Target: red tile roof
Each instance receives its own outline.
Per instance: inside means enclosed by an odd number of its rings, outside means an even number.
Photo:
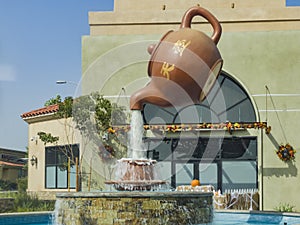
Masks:
[[[42,108],[30,111],[30,112],[23,113],[21,116],[22,118],[26,118],[36,116],[44,115],[53,113],[58,112],[59,106],[58,104],[54,104],[56,105],[52,105]]]
[[[23,164],[12,163],[10,162],[0,161],[0,165],[9,166],[19,167],[23,167],[25,165]]]

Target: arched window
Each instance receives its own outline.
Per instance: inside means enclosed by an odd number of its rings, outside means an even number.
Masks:
[[[200,179],[203,184],[211,184],[223,191],[227,189],[246,188],[257,188],[257,137],[253,136],[241,136],[237,133],[233,136],[221,136],[224,135],[203,136],[199,133],[193,133],[196,135],[179,137],[175,135],[167,136],[148,137],[144,140],[147,144],[149,158],[156,159],[160,164],[162,173],[166,179],[170,179],[171,184],[174,188],[179,185],[186,184],[193,178]],[[253,122],[257,121],[256,115],[253,105],[249,96],[242,86],[236,80],[226,73],[222,71],[215,84],[205,100],[200,104],[192,105],[178,109],[172,107],[164,108],[149,104],[145,104],[143,111],[143,115],[145,124],[174,124],[223,123],[227,121],[234,122]],[[243,174],[249,174],[246,178]]]
[[[255,111],[249,96],[242,86],[230,76],[226,72],[222,71],[212,89],[205,100],[202,103],[185,107],[178,110],[172,107],[162,108],[158,106],[150,104],[145,104],[143,112],[144,120],[146,124],[172,124],[185,123],[183,124],[192,123],[219,123],[228,121],[235,122],[253,122],[257,121]]]

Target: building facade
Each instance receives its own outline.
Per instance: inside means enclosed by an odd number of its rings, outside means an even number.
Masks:
[[[214,87],[205,101],[200,104],[179,109],[170,108],[166,109],[146,104],[142,111],[145,125],[157,124],[157,130],[147,130],[144,140],[147,146],[148,156],[157,160],[162,178],[170,182],[173,187],[189,183],[192,178],[199,178],[202,184],[211,184],[224,193],[227,189],[258,189],[260,196],[260,210],[272,210],[281,203],[295,206],[295,210],[300,211],[300,201],[296,196],[300,185],[298,172],[299,162],[297,152],[294,160],[286,161],[281,160],[276,153],[280,146],[289,144],[296,150],[300,148],[298,134],[300,114],[300,96],[297,77],[300,60],[300,7],[289,7],[284,0],[269,1],[197,1],[169,0],[161,1],[115,0],[113,12],[89,12],[90,35],[82,37],[82,79],[81,83],[83,95],[99,92],[112,101],[128,108],[130,95],[148,83],[147,67],[150,56],[147,52],[149,44],[157,43],[168,30],[179,30],[183,13],[189,8],[197,5],[207,9],[220,21],[223,31],[218,46],[224,62],[222,71]],[[75,191],[76,177],[67,174],[55,160],[59,158],[56,146],[79,146],[79,156],[83,158],[80,165],[85,174],[94,174],[81,181],[81,190],[93,190],[91,183],[95,183],[94,190],[105,189],[104,181],[113,177],[113,163],[107,166],[95,151],[87,151],[83,149],[91,149],[80,136],[66,134],[66,122],[53,116],[55,110],[44,113],[23,114],[23,118],[29,125],[29,160],[34,156],[39,160],[36,166],[29,166],[29,192],[45,193],[68,190]],[[210,36],[212,32],[212,26],[200,16],[193,19],[192,29],[200,30]],[[61,137],[57,144],[46,144],[35,138],[39,131],[48,132]],[[178,129],[173,132],[160,132],[166,125],[193,124],[184,131]],[[194,129],[193,125],[202,126]],[[55,159],[49,160],[55,154]]]
[[[80,137],[76,136],[75,130],[72,123],[72,119],[68,118],[59,118],[56,114],[58,111],[58,105],[52,105],[43,108],[24,113],[21,116],[24,121],[28,123],[28,150],[28,188],[27,193],[35,195],[42,199],[55,199],[55,195],[57,191],[76,191],[76,167],[75,162],[79,155]],[[48,137],[56,138],[53,142],[50,138],[43,138],[41,134],[49,135]]]
[[[107,169],[106,163],[101,163],[101,159],[95,147],[84,141],[82,141],[82,137],[72,117],[63,118],[59,116],[59,105],[55,104],[38,109],[23,113],[21,117],[28,125],[28,187],[27,192],[42,199],[56,199],[56,192],[70,192],[81,191],[102,190],[104,186],[104,181],[106,176],[99,172]]]
[[[27,160],[26,152],[22,151],[14,150],[12,149],[0,148],[0,180],[8,181],[11,182],[16,183],[17,179],[23,177],[27,176],[27,171],[25,167]]]
[[[224,61],[222,72],[218,83],[223,94],[216,103],[223,108],[217,115],[222,117],[221,122],[231,121],[240,124],[247,122],[263,122],[271,127],[271,134],[264,129],[242,129],[220,134],[216,131],[205,130],[200,132],[191,140],[174,137],[166,137],[163,141],[154,134],[148,138],[150,156],[159,159],[166,177],[173,185],[186,184],[196,176],[205,183],[211,183],[223,191],[229,188],[258,188],[260,195],[260,209],[272,210],[281,203],[294,205],[299,211],[300,201],[296,198],[299,182],[297,153],[295,161],[283,162],[276,153],[280,145],[291,144],[296,150],[300,144],[297,136],[300,105],[297,73],[300,60],[299,47],[300,28],[299,7],[290,7],[285,0],[271,1],[200,1],[139,1],[135,0],[121,1],[115,0],[114,12],[89,12],[90,35],[82,38],[82,85],[84,95],[94,91],[99,91],[116,102],[126,105],[131,94],[148,83],[147,66],[150,57],[147,52],[148,44],[157,43],[168,30],[179,30],[183,13],[189,8],[197,5],[207,9],[220,21],[223,31],[218,47]],[[166,114],[166,110],[147,105],[143,109],[145,123],[160,124],[193,122],[198,123],[214,122],[213,118],[199,117],[193,121],[187,111],[187,120],[176,119],[179,109],[174,113],[171,108]],[[206,33],[209,37],[213,30],[210,24],[201,17],[194,17],[192,28]],[[216,150],[213,159],[200,153],[202,148],[207,149],[207,142],[211,142],[211,148]],[[184,152],[193,140],[197,155]],[[194,110],[202,114],[207,108],[207,103],[204,103]],[[243,149],[244,154],[238,155],[239,149]],[[183,155],[174,157],[174,152]],[[159,144],[155,144],[155,138],[159,139]],[[294,193],[288,195],[277,193]]]

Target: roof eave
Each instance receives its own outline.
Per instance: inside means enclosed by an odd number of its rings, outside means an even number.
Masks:
[[[33,116],[23,117],[22,119],[29,124],[32,123],[47,121],[51,120],[58,119],[60,118],[58,114],[55,111],[54,113],[50,113],[44,114]]]

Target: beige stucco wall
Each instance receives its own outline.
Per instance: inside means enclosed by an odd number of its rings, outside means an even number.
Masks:
[[[111,178],[112,173],[109,169],[109,164],[102,163],[98,153],[98,147],[89,140],[87,140],[81,136],[79,130],[75,128],[76,126],[72,118],[64,119],[66,118],[58,119],[53,115],[43,115],[25,119],[28,124],[28,156],[29,160],[28,169],[28,188],[27,192],[30,194],[36,195],[41,199],[55,199],[56,194],[57,192],[76,191],[75,189],[49,189],[45,188],[45,147],[50,146],[75,144],[79,144],[79,148],[80,154],[79,163],[81,174],[81,191],[97,191],[102,190],[105,185],[103,182]],[[59,137],[59,141],[53,144],[47,143],[46,145],[39,139],[38,132],[42,132],[49,133],[53,136]],[[38,163],[32,167],[30,160],[33,156],[37,157]]]
[[[223,28],[223,32],[218,46],[224,60],[224,70],[240,81],[252,98],[255,105],[260,119],[273,127],[270,135],[256,131],[250,131],[258,137],[259,190],[261,194],[261,209],[272,210],[281,203],[288,203],[295,206],[296,211],[300,211],[300,200],[297,192],[300,188],[299,161],[296,153],[296,161],[291,163],[280,162],[275,153],[278,144],[290,143],[296,149],[300,148],[300,143],[298,135],[300,116],[300,98],[298,70],[300,62],[300,7],[285,7],[285,1],[281,0],[251,1],[203,1],[199,2],[195,1],[161,1],[115,0],[115,12],[90,12],[89,17],[91,34],[82,38],[82,49],[83,93],[99,90],[105,95],[110,96],[117,101],[122,101],[126,105],[128,98],[120,98],[121,93],[124,97],[129,96],[134,91],[147,83],[147,61],[149,57],[146,50],[149,43],[157,42],[164,33],[171,29],[178,29],[184,11],[191,6],[199,4],[212,12],[220,21]],[[195,18],[193,28],[206,32],[210,35],[211,27],[205,22],[199,18]],[[266,98],[266,84],[272,95]],[[126,91],[122,93],[122,87]]]
[[[292,195],[279,194],[277,193],[291,192],[296,194],[299,187],[298,162],[286,164],[280,161],[274,152],[279,144],[291,143],[296,148],[300,148],[300,143],[296,133],[299,128],[300,111],[299,92],[298,84],[299,80],[297,75],[300,59],[299,50],[300,44],[299,40],[300,36],[300,30],[293,31],[277,31],[261,32],[233,33],[225,33],[220,43],[220,47],[225,63],[223,69],[236,77],[241,81],[252,96],[259,111],[260,119],[267,122],[273,127],[270,135],[262,134],[262,144],[259,149],[263,156],[258,158],[262,164],[259,169],[260,181],[260,190],[264,201],[262,201],[264,209],[272,210],[281,203],[289,203],[296,206],[299,211],[300,201]],[[266,90],[265,85],[269,88],[272,96],[265,97]],[[267,115],[265,110],[268,110]]]
[[[246,1],[240,0],[235,1],[225,0],[216,0],[192,1],[178,0],[174,1],[170,0],[157,0],[153,1],[149,0],[142,1],[134,0],[115,0],[115,8],[114,12],[89,12],[90,34],[92,36],[104,34],[151,34],[156,33],[161,34],[171,29],[177,29],[181,21],[182,16],[187,9],[192,6],[199,5],[207,9],[215,15],[222,24],[223,28],[226,32],[235,31],[281,30],[299,29],[299,7],[285,7],[285,0]],[[196,17],[193,21],[201,24],[201,30],[206,31],[211,30],[204,19]]]
[[[39,139],[38,132],[51,133],[52,136],[58,136],[59,138],[57,145],[77,144],[80,143],[80,136],[74,128],[75,127],[73,123],[71,118],[65,119],[52,119],[55,117],[51,116],[43,116],[31,119],[27,119],[28,125],[28,156],[29,160],[28,169],[28,193],[35,194],[41,198],[51,199],[55,199],[55,192],[60,191],[67,191],[67,189],[45,189],[45,147],[48,146],[56,145],[56,144],[45,144]],[[37,159],[37,164],[33,166],[31,165],[30,160],[34,155]],[[72,188],[71,191],[75,191]]]

